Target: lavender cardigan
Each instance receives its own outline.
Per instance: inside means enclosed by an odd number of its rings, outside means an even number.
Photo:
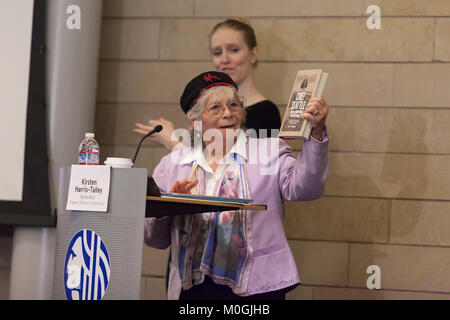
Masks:
[[[296,158],[291,149],[282,139],[274,138],[267,139],[266,147],[272,143],[279,144],[279,152],[271,157],[269,162],[265,158],[265,164],[255,163],[247,158],[244,164],[244,168],[247,179],[250,196],[254,204],[267,204],[267,211],[249,211],[248,214],[252,215],[247,231],[248,241],[253,251],[252,260],[248,266],[251,270],[245,284],[247,288],[246,292],[240,295],[247,296],[285,288],[300,282],[295,262],[286,238],[282,221],[284,214],[283,200],[298,200],[311,201],[319,198],[323,195],[328,168],[328,135],[320,142],[312,138],[304,142],[303,149]],[[184,164],[178,164],[172,159],[181,159],[191,150],[183,149],[174,152],[164,157],[154,171],[153,177],[162,192],[167,192],[177,180],[187,179],[191,171],[192,163]],[[153,218],[145,218],[145,232],[144,239],[146,244],[154,248],[165,249],[173,243],[177,243],[177,230],[173,230],[175,225],[170,217],[157,219]],[[181,288],[177,264],[171,263],[168,299],[178,299]],[[204,187],[201,183],[203,176],[199,174],[199,187],[200,193],[204,191]],[[250,138],[247,144],[247,155],[250,156],[249,149]]]

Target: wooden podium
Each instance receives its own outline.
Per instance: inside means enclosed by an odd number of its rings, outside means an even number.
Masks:
[[[164,196],[159,197],[157,196],[147,196],[147,204],[146,217],[158,217],[189,214],[206,212],[227,211],[243,209],[246,210],[267,210],[267,205],[258,205],[246,204],[224,201],[216,201],[200,199],[194,199],[174,197]]]

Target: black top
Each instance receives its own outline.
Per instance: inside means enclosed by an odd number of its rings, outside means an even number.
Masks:
[[[246,108],[247,114],[245,125],[246,129],[255,129],[258,137],[260,136],[259,129],[267,129],[267,137],[271,137],[271,129],[280,129],[281,125],[281,119],[280,114],[278,108],[274,103],[269,100],[264,100],[262,101],[251,105]],[[264,137],[264,135],[261,136]]]

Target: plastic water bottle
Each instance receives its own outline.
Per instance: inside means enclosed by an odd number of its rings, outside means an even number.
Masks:
[[[97,142],[94,138],[94,133],[85,133],[85,137],[81,143],[79,147],[78,162],[79,165],[99,165],[100,148]]]

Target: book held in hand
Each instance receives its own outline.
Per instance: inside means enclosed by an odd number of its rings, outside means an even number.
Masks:
[[[280,128],[279,137],[287,139],[309,139],[310,134],[312,129],[310,120],[304,119],[303,120],[302,115],[309,101],[313,97],[321,97],[329,74],[319,69],[315,70],[299,70],[297,74],[287,108]]]

